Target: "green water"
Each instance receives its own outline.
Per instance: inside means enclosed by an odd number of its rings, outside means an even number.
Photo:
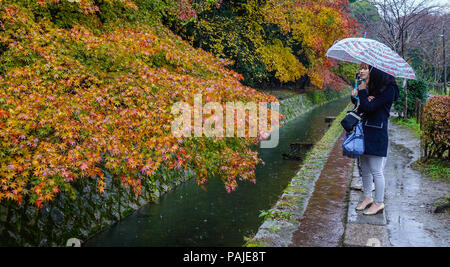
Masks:
[[[212,177],[206,186],[206,191],[202,190],[194,181],[190,181],[163,195],[158,203],[151,203],[144,206],[122,221],[86,242],[85,246],[170,246],[200,247],[229,246],[234,247],[244,245],[244,236],[254,236],[262,222],[262,218],[259,218],[260,211],[269,209],[274,205],[285,188],[301,166],[301,161],[284,160],[281,155],[289,150],[289,143],[294,142],[304,142],[315,143],[319,141],[330,125],[323,120],[327,116],[335,116],[343,110],[349,102],[348,96],[340,99],[319,107],[289,122],[280,129],[280,138],[278,147],[270,149],[258,149],[260,156],[266,164],[258,166],[256,170],[256,184],[241,181],[236,191],[227,194],[223,184],[220,179]]]

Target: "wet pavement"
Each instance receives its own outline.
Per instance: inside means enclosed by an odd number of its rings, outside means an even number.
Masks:
[[[385,170],[386,182],[386,212],[388,219],[387,229],[389,230],[391,244],[394,246],[450,246],[450,212],[438,213],[433,213],[433,208],[432,204],[441,198],[450,195],[450,184],[442,181],[434,180],[423,175],[419,172],[411,168],[411,164],[420,157],[419,140],[412,135],[410,131],[392,123],[389,133],[391,137],[391,150]]]
[[[359,173],[356,160],[353,160],[353,166],[352,179],[349,193],[346,228],[343,243],[344,246],[377,246],[390,247],[389,234],[386,227],[387,221],[386,216],[386,212],[384,211],[378,214],[369,216],[363,214],[363,211],[356,211],[355,209],[357,205],[364,197],[361,190],[362,186],[362,182]]]
[[[343,242],[343,246],[391,246],[414,247],[418,246],[435,247],[450,247],[450,212],[438,213],[433,213],[433,203],[443,197],[450,195],[450,184],[442,181],[433,180],[411,168],[411,164],[420,157],[420,141],[414,137],[411,130],[403,128],[391,122],[389,126],[390,150],[384,172],[386,181],[385,198],[385,210],[380,214],[373,216],[367,216],[355,211],[355,207],[362,196],[362,191],[350,189],[346,229]],[[352,174],[353,178],[352,184],[357,184],[360,180],[355,161]]]
[[[291,246],[309,246],[332,247],[338,246],[340,240],[344,232],[344,223],[342,219],[345,213],[345,199],[350,172],[352,163],[352,159],[348,158],[342,156],[342,150],[341,146],[344,135],[343,133],[338,139],[329,155],[328,159],[315,185],[313,194],[309,200],[308,205],[303,215],[299,220],[299,229],[293,234]]]

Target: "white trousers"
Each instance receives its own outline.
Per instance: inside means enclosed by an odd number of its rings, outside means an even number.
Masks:
[[[367,155],[363,154],[365,155],[360,156],[360,160],[362,175],[362,179],[364,192],[364,196],[371,198],[372,196],[372,189],[373,183],[375,186],[375,195],[374,202],[384,202],[385,180],[383,172],[386,163],[387,157],[383,157],[371,155]]]

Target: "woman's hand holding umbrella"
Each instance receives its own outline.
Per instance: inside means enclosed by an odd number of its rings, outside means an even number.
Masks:
[[[365,80],[364,80],[362,81],[361,82],[359,86],[358,85],[358,90],[352,90],[354,91],[352,91],[352,96],[354,97],[358,95],[358,91],[359,90],[363,90],[367,88],[367,84]],[[369,103],[371,101],[376,97],[373,96],[369,96],[368,99]]]

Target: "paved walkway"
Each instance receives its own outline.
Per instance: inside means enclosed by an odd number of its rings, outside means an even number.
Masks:
[[[385,209],[382,214],[367,216],[355,210],[358,201],[362,199],[362,193],[359,189],[361,182],[355,159],[353,163],[352,180],[350,189],[345,231],[343,242],[343,246],[403,246],[407,247],[424,246],[441,246],[446,247],[450,246],[450,212],[434,213],[433,203],[446,196],[450,196],[450,184],[445,182],[432,180],[411,168],[411,164],[419,158],[420,149],[419,140],[413,136],[412,132],[391,122],[389,126],[390,150],[384,172],[386,181],[385,200]]]
[[[352,159],[342,156],[342,150],[341,146],[344,136],[343,132],[331,151],[320,175],[314,186],[314,190],[309,200],[308,205],[299,221],[299,228],[293,234],[291,246],[297,247],[302,246],[334,247],[339,245],[341,238],[344,233],[344,222],[342,219],[345,215],[345,198],[348,185],[348,179],[351,169]]]

